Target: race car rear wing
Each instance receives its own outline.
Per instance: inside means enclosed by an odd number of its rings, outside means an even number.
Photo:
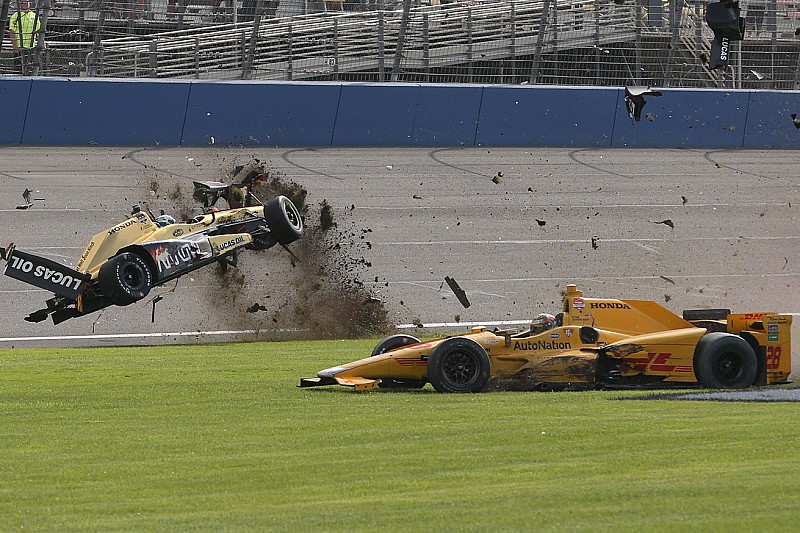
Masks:
[[[7,276],[19,280],[72,300],[76,301],[83,290],[87,281],[91,279],[91,275],[82,273],[51,260],[29,253],[18,250],[11,244],[5,248],[0,248],[0,256],[7,261],[3,273]]]

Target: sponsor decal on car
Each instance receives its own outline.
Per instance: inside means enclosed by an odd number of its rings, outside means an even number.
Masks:
[[[768,341],[777,341],[779,332],[778,324],[774,322],[768,322],[767,327],[768,337]]]
[[[555,333],[550,333],[549,336],[551,338],[559,338],[561,337],[560,333],[554,332]]]
[[[175,237],[180,237],[184,233],[183,229],[178,228],[173,231],[172,234]]]
[[[582,297],[574,297],[573,300],[573,305],[576,310],[581,311],[585,308],[585,303]]]
[[[126,228],[131,226],[137,222],[132,218],[108,230],[108,235],[110,236]]]
[[[15,250],[9,258],[4,271],[5,275],[69,298],[76,299],[86,278],[85,275],[66,266],[32,254]]]
[[[87,247],[87,248],[81,256],[76,266],[76,269],[80,270],[83,264],[88,257],[92,249],[95,247],[96,243],[93,239]]]
[[[214,244],[214,251],[219,254],[223,253],[227,250],[234,248],[239,245],[245,242],[245,237],[240,235],[240,236],[235,237],[228,240],[220,243]]]
[[[615,302],[590,302],[590,308],[597,309],[631,309],[629,305],[623,303]]]
[[[515,341],[512,350],[517,351],[517,350],[524,351],[547,350],[559,350],[572,349],[571,342],[563,342],[539,340],[540,341],[532,341]]]

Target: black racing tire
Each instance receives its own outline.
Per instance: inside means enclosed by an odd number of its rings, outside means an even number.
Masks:
[[[699,342],[695,350],[694,361],[694,372],[700,384],[705,388],[724,389],[740,389],[749,387],[754,384],[757,375],[758,365],[756,354],[751,346],[739,336],[727,333],[717,332],[707,333]]]
[[[113,257],[103,264],[98,275],[98,281],[102,292],[109,297],[114,305],[125,306],[142,299],[148,295],[154,280],[153,275],[145,259],[136,253],[124,252]]]
[[[385,338],[378,343],[372,351],[371,356],[377,355],[405,346],[418,343],[421,341],[413,336],[402,334],[396,334]]]
[[[466,393],[479,392],[485,387],[489,380],[491,367],[489,358],[484,348],[474,341],[465,337],[454,337],[443,341],[432,351],[427,364],[427,376],[428,380],[438,392],[453,393]]]
[[[277,242],[284,245],[289,244],[297,240],[303,235],[304,227],[303,221],[300,213],[290,199],[282,195],[269,200],[264,207],[264,217],[272,235]]]

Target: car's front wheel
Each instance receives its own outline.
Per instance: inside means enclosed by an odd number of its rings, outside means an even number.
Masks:
[[[142,299],[148,295],[153,283],[153,276],[147,262],[140,256],[134,253],[124,252],[111,258],[101,267],[98,277],[98,282],[103,293],[110,298],[113,304],[120,306],[125,306]]]
[[[487,385],[490,375],[490,361],[485,349],[474,341],[464,337],[453,337],[442,342],[432,351],[427,364],[427,377],[435,389],[440,392],[462,393],[479,392]]]

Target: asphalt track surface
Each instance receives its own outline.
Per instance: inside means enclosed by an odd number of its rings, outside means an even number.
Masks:
[[[72,265],[91,236],[126,218],[132,204],[146,199],[152,181],[191,190],[191,180],[218,180],[237,163],[259,158],[269,169],[305,187],[310,205],[327,200],[337,217],[363,230],[372,245],[363,255],[371,267],[358,275],[382,299],[399,325],[422,324],[433,327],[523,321],[542,311],[556,312],[566,283],[576,283],[587,295],[656,300],[677,313],[688,308],[725,307],[741,312],[759,311],[800,312],[800,215],[800,151],[467,148],[427,149],[317,149],[1,147],[0,152],[0,241]],[[2,275],[0,282],[3,310],[0,316],[0,347],[126,345],[227,340],[249,337],[237,326],[211,314],[214,298],[224,298],[224,291],[215,291],[202,276],[183,278],[171,298],[160,303],[156,322],[144,302],[55,325],[27,323],[22,317],[41,306],[48,294]],[[464,308],[443,281],[452,276],[466,292],[472,306]],[[266,258],[265,269],[281,269],[289,259],[278,252]],[[35,190],[32,209],[18,210],[24,188]],[[267,290],[281,292],[282,286],[273,283]]]

